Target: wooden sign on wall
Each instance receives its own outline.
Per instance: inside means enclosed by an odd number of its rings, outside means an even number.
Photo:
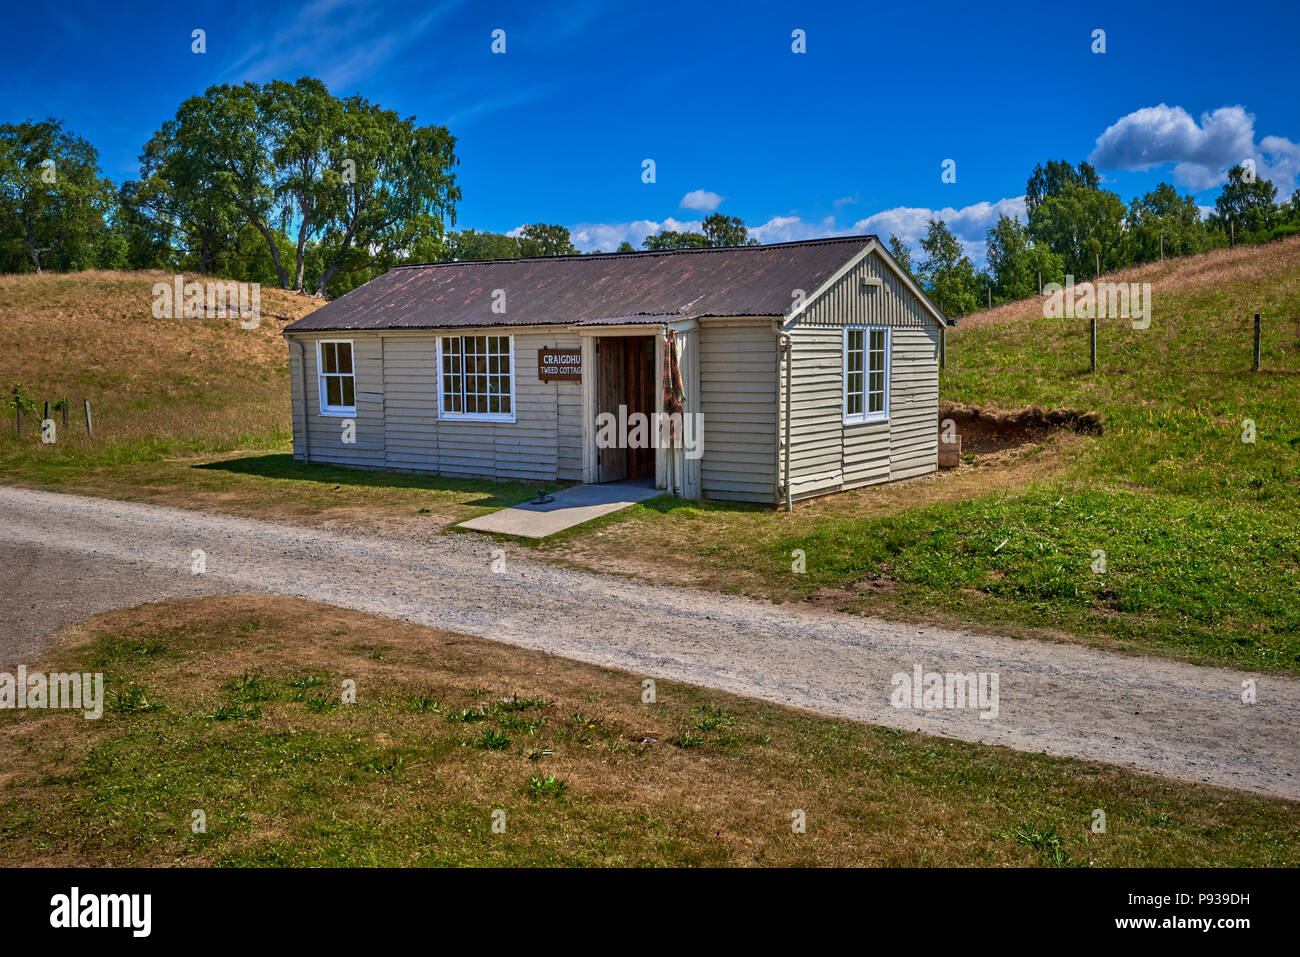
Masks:
[[[582,349],[553,349],[543,348],[538,350],[538,380],[543,381],[561,380],[580,381],[582,376]]]

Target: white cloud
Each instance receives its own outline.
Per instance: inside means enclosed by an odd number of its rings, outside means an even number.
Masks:
[[[1184,108],[1162,103],[1153,107],[1144,107],[1121,118],[1098,137],[1089,161],[1098,167],[1143,172],[1172,162],[1174,178],[1181,186],[1199,192],[1226,182],[1226,169],[1250,159],[1255,161],[1257,174],[1272,181],[1282,195],[1290,195],[1300,174],[1300,146],[1283,137],[1267,136],[1255,144],[1255,117],[1239,105],[1223,107],[1201,115],[1199,124]]]
[[[978,268],[984,265],[986,234],[1001,214],[1025,219],[1024,197],[1014,197],[957,208],[897,207],[874,214],[847,226],[839,226],[830,215],[819,221],[807,221],[796,215],[774,216],[762,224],[749,227],[750,236],[764,244],[870,233],[876,234],[886,243],[891,235],[898,235],[916,254],[930,218],[942,218],[953,232]],[[700,232],[703,225],[698,221],[680,221],[670,217],[661,222],[642,220],[625,223],[582,223],[570,227],[572,240],[579,251],[588,252],[597,249],[612,251],[625,239],[639,250],[646,236],[664,230]]]
[[[640,220],[623,223],[581,223],[570,226],[571,240],[582,253],[596,250],[613,251],[624,241],[631,243],[636,249],[641,249],[644,239],[649,235],[664,231],[702,231],[702,221],[682,221],[669,217],[662,221]],[[518,227],[509,234],[514,235],[523,227]]]
[[[915,256],[919,255],[919,241],[925,236],[929,219],[942,219],[960,242],[965,252],[979,268],[984,264],[986,253],[986,234],[1001,214],[1026,220],[1024,197],[1002,198],[995,202],[984,201],[961,208],[948,207],[937,209],[918,207],[898,207],[875,214],[855,223],[849,233],[874,233],[887,242],[891,235],[896,235],[910,248]]]
[[[681,201],[680,208],[694,211],[711,212],[717,209],[724,199],[721,195],[707,190],[697,189],[687,193]]]
[[[853,234],[851,229],[837,227],[832,217],[827,217],[819,222],[808,222],[796,216],[775,216],[764,223],[749,229],[750,236],[766,244]]]

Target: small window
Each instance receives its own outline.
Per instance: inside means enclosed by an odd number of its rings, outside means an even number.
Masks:
[[[889,373],[890,331],[888,327],[847,327],[844,333],[844,423],[854,423],[887,420],[889,415]]]
[[[479,418],[500,421],[515,421],[513,394],[513,345],[511,336],[479,336],[444,337],[440,338],[439,359],[441,417]]]
[[[320,341],[318,345],[318,377],[320,414],[325,415],[355,415],[355,381],[353,359],[353,345],[351,341]]]

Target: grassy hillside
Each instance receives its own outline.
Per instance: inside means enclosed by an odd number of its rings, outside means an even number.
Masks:
[[[0,365],[0,382],[6,394],[15,381],[37,402],[68,396],[72,403],[69,426],[52,447],[16,440],[12,409],[8,410],[0,434],[0,461],[11,463],[31,460],[77,462],[128,461],[142,456],[222,450],[237,447],[280,447],[289,441],[288,352],[280,333],[284,326],[320,306],[320,300],[272,289],[262,289],[262,317],[257,329],[244,330],[237,319],[155,319],[152,313],[154,283],[172,281],[163,272],[86,272],[70,274],[0,275],[0,322],[6,346]],[[96,433],[94,443],[86,440],[81,409],[86,398],[91,401]],[[29,435],[39,434],[39,424],[28,420]]]

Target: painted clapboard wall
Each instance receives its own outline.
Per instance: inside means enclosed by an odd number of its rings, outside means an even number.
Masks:
[[[793,499],[864,485],[912,477],[937,470],[938,362],[940,328],[936,320],[878,253],[873,251],[807,307],[788,330],[792,336],[790,474]],[[882,325],[891,327],[890,368],[890,419],[878,423],[850,424],[843,423],[843,328],[847,325]],[[779,397],[782,416],[785,412],[784,386]],[[862,287],[862,278],[880,283]]]
[[[448,476],[530,480],[580,480],[582,475],[581,388],[577,381],[540,382],[537,378],[537,351],[541,348],[579,348],[579,336],[560,330],[514,331],[515,422],[438,419],[437,333],[393,331],[293,336],[290,348],[293,401],[295,458],[343,465],[436,473]],[[316,339],[351,339],[356,357],[357,444],[348,446],[341,441],[340,418],[320,415],[316,389]],[[308,446],[302,442],[302,377],[298,341],[306,346]],[[464,329],[455,334],[502,334],[502,330]]]
[[[702,319],[700,330],[700,408],[703,426],[703,456],[701,460],[701,481],[706,498],[774,503],[776,492],[776,452],[778,417],[777,388],[777,341],[770,318],[738,321]]]

